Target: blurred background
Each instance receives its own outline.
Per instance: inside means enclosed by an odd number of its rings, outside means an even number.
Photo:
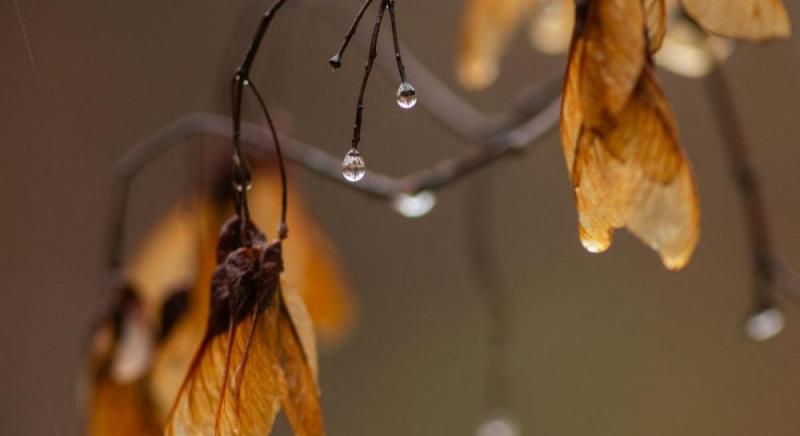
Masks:
[[[511,413],[524,435],[578,435],[789,436],[800,432],[800,310],[785,301],[788,325],[780,336],[760,345],[747,340],[740,327],[751,303],[749,261],[739,204],[702,82],[662,72],[661,78],[680,124],[681,138],[697,173],[703,216],[701,242],[690,266],[680,273],[667,272],[653,252],[622,231],[608,254],[594,256],[581,249],[576,230],[576,215],[557,134],[551,133],[537,149],[500,162],[439,193],[437,207],[422,219],[408,220],[388,206],[290,164],[295,186],[338,249],[358,303],[357,327],[338,349],[322,354],[321,379],[326,426],[330,435],[470,435],[485,417],[483,405],[487,315],[469,256],[467,240],[470,192],[491,178],[491,190],[481,201],[492,214],[493,251],[508,284],[513,327],[510,345]],[[109,2],[17,0],[0,2],[0,205],[0,422],[7,435],[79,435],[82,421],[77,394],[89,324],[100,309],[105,284],[101,266],[113,163],[130,147],[172,121],[194,111],[228,113],[227,84],[268,1]],[[293,136],[340,156],[346,152],[365,49],[353,46],[341,71],[331,73],[328,63],[347,27],[360,1],[298,0],[288,4],[269,35],[253,75]],[[800,39],[765,45],[741,44],[724,67],[763,181],[777,251],[793,266],[800,267],[799,147],[795,128],[800,114]],[[461,1],[399,2],[400,32],[405,45],[439,77],[489,115],[508,107],[526,85],[563,69],[564,57],[536,54],[521,33],[513,43],[496,86],[477,94],[460,90],[453,71]],[[419,110],[403,112],[394,103],[397,77],[377,70],[368,90],[362,151],[370,169],[398,176],[470,147]],[[177,148],[142,173],[135,185],[128,247],[185,191],[186,148]],[[30,39],[31,60],[18,18],[21,14]],[[800,4],[786,2],[797,24]]]

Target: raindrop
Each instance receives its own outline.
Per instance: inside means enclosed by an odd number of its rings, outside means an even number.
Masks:
[[[364,160],[356,148],[351,148],[344,157],[342,164],[342,173],[345,179],[351,182],[358,182],[366,175],[366,168]]]
[[[244,169],[234,169],[233,176],[233,186],[236,191],[240,193],[249,192],[252,188],[252,177],[249,171]]]
[[[587,239],[581,238],[581,243],[585,249],[591,253],[600,253],[605,251],[609,248],[609,244],[604,241],[600,241],[592,239]]]
[[[404,109],[411,109],[416,105],[417,101],[417,95],[415,89],[408,81],[402,82],[397,91],[397,102],[400,107]]]
[[[436,198],[435,194],[429,191],[423,191],[416,194],[401,194],[394,198],[392,205],[396,211],[405,217],[410,218],[419,218],[429,213],[436,206]]]
[[[479,436],[516,436],[519,434],[517,425],[514,421],[506,417],[496,416],[486,420],[478,427],[476,435]]]
[[[334,70],[339,69],[342,65],[341,58],[339,54],[335,55],[329,59],[329,63]]]
[[[753,340],[760,342],[765,341],[775,336],[782,331],[785,323],[784,317],[781,311],[773,306],[753,314],[748,318],[745,324],[745,330],[748,337]]]

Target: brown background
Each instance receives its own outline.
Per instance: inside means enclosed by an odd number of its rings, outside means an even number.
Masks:
[[[495,247],[514,294],[513,401],[525,435],[577,435],[790,436],[800,432],[800,311],[788,305],[788,330],[774,341],[756,345],[744,339],[739,326],[749,303],[748,261],[737,200],[701,83],[664,73],[662,78],[680,122],[682,138],[696,169],[703,205],[703,237],[692,265],[679,274],[663,271],[655,255],[622,231],[608,254],[590,256],[578,245],[574,210],[556,135],[520,159],[503,161],[472,180],[494,173],[494,192],[484,200],[496,212]],[[226,82],[267,1],[120,1],[112,2],[19,0],[31,38],[36,67],[30,65],[12,0],[0,2],[0,287],[0,433],[10,435],[76,435],[80,431],[75,392],[82,342],[101,295],[100,251],[109,195],[110,165],[132,144],[189,111],[226,111]],[[467,262],[464,217],[469,181],[441,192],[437,209],[423,220],[408,221],[387,207],[292,166],[321,222],[339,247],[360,301],[360,327],[342,349],[322,359],[325,418],[331,435],[469,435],[480,420],[486,322]],[[346,147],[364,50],[352,50],[345,70],[333,75],[326,64],[346,27],[318,17],[332,2],[301,0],[286,8],[258,63],[256,76],[271,101],[292,113],[293,134],[339,155]],[[798,107],[800,100],[800,39],[767,46],[742,46],[725,68],[734,82],[735,98],[764,179],[773,228],[781,255],[800,267]],[[398,175],[466,147],[421,111],[401,112],[392,101],[397,79],[378,72],[369,90],[364,147],[371,168]],[[407,46],[453,87],[452,60],[460,1],[400,2],[401,31]],[[525,83],[562,68],[563,59],[537,56],[520,36],[516,42],[497,87],[469,98],[490,114],[508,105]],[[175,175],[185,155],[175,151],[144,174],[135,195],[136,235],[181,191],[183,180]],[[794,17],[800,19],[800,6],[788,0]],[[354,12],[357,1],[341,2]]]

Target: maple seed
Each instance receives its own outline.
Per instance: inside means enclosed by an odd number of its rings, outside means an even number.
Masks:
[[[342,174],[345,179],[351,182],[358,182],[366,175],[366,168],[364,160],[356,148],[351,148],[347,153],[342,163]]]
[[[411,109],[416,105],[417,101],[417,96],[415,88],[408,81],[402,82],[397,91],[397,102],[400,107],[404,109]]]

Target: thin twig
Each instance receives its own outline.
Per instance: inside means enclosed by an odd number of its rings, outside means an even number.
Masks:
[[[508,111],[492,118],[486,116],[452,90],[432,73],[408,49],[404,49],[405,62],[414,73],[417,86],[425,92],[426,97],[420,106],[449,130],[471,143],[485,144],[486,146],[471,149],[467,154],[442,161],[430,168],[417,171],[398,179],[371,170],[360,183],[346,183],[341,176],[341,161],[322,150],[291,138],[279,135],[286,158],[313,172],[361,193],[379,199],[393,199],[401,194],[441,188],[480,167],[529,143],[535,143],[556,124],[558,116],[558,80],[552,76],[522,93],[523,97]],[[162,128],[146,140],[132,147],[116,165],[108,240],[108,267],[113,271],[121,265],[123,233],[128,194],[133,177],[147,164],[193,135],[200,134],[230,138],[231,119],[220,115],[194,112]],[[250,151],[267,152],[262,144],[271,146],[272,141],[259,126],[240,121],[239,135]],[[251,66],[266,29],[274,14],[274,5],[263,19],[240,70]],[[386,70],[393,68],[393,64],[388,60],[382,64]]]
[[[347,33],[342,44],[336,54],[330,58],[329,63],[335,69],[342,67],[342,59],[347,48],[352,38],[355,33],[362,18],[373,0],[365,0],[361,8],[356,16]]]
[[[740,121],[737,115],[729,86],[719,63],[715,63],[710,73],[705,80],[718,125],[718,129],[722,137],[732,174],[736,182],[745,218],[752,260],[755,311],[759,312],[775,307],[777,303],[777,285],[785,275],[784,268],[774,250],[771,240],[767,215],[759,179]]]
[[[381,0],[380,6],[374,26],[370,43],[368,58],[365,64],[365,70],[360,87],[356,109],[356,116],[353,131],[351,147],[357,150],[361,137],[365,92],[374,63],[377,56],[377,45],[380,29],[385,11],[385,0]]]
[[[401,52],[397,27],[395,5],[395,0],[387,0],[387,6],[389,11],[392,31],[392,37],[396,61],[398,70],[401,80],[403,83],[407,82],[406,74]]]
[[[252,177],[250,168],[240,146],[242,102],[242,94],[243,86],[250,86],[258,100],[271,132],[280,172],[282,197],[281,202],[281,220],[278,231],[278,238],[282,240],[287,236],[288,228],[286,223],[287,201],[287,187],[284,163],[279,139],[266,104],[250,78],[250,71],[262,41],[275,15],[287,0],[276,0],[263,16],[241,65],[234,76],[233,83],[233,134],[232,134],[234,153],[233,161],[234,165],[233,174],[235,189],[234,197],[236,201],[237,213],[242,219],[240,233],[243,245],[247,246],[250,242],[247,236],[246,226],[249,219],[249,211],[247,199],[247,193],[250,187]]]
[[[250,79],[249,86],[257,100],[267,123],[270,132],[270,136],[273,142],[278,164],[282,188],[281,193],[281,218],[279,230],[279,239],[285,239],[288,231],[286,218],[287,210],[287,194],[288,188],[287,179],[283,155],[278,134],[269,111],[262,96],[256,87],[254,82]]]
[[[556,98],[544,109],[534,116],[526,123],[487,139],[486,145],[476,146],[464,155],[443,160],[429,168],[416,171],[398,179],[371,170],[360,183],[347,183],[341,176],[341,168],[339,159],[322,150],[290,137],[278,135],[286,158],[311,171],[354,190],[375,198],[391,200],[402,194],[439,189],[511,152],[521,151],[525,145],[537,143],[556,125],[560,98]],[[147,139],[133,146],[118,162],[115,168],[112,192],[112,205],[108,231],[108,266],[112,271],[121,265],[123,232],[128,195],[133,178],[145,166],[176,146],[181,144],[194,135],[204,135],[231,138],[231,117],[208,113],[193,113],[165,126]],[[264,154],[273,152],[271,137],[259,126],[243,121],[240,126],[240,139],[248,151]]]
[[[493,244],[495,240],[493,231],[495,227],[493,217],[491,201],[491,176],[473,182],[465,209],[467,239],[469,250],[470,269],[486,312],[487,324],[487,347],[484,386],[484,414],[510,413],[511,383],[509,367],[509,344],[512,318],[509,309],[509,287],[503,275]]]
[[[480,140],[484,133],[488,130],[491,120],[463,98],[432,72],[410,51],[401,42],[399,48],[404,53],[403,58],[405,67],[411,72],[415,88],[426,97],[420,100],[417,106],[430,115],[443,126],[452,132],[471,141]],[[349,17],[349,12],[342,7],[332,8],[314,9],[322,16],[337,26]],[[376,64],[389,75],[396,69],[396,63],[394,59],[386,57],[377,58]],[[355,38],[358,44],[365,48],[369,48],[369,36]],[[380,41],[378,51],[388,51],[390,41]],[[336,2],[333,6],[340,6],[342,2]]]

